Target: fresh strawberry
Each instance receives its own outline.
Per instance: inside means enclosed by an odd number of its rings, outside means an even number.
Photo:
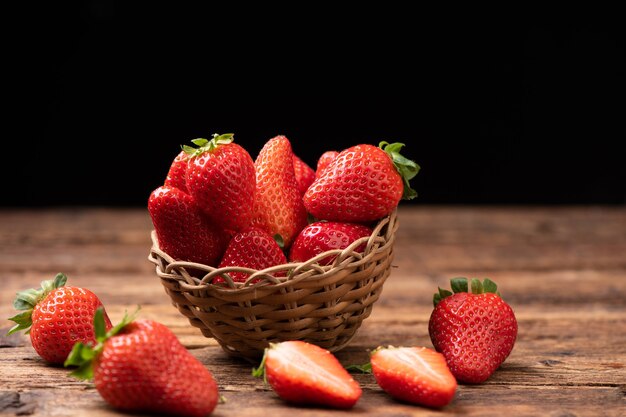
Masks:
[[[157,235],[160,248],[169,255],[178,260],[189,261],[209,265],[215,265],[222,254],[226,244],[225,239],[219,228],[213,225],[211,221],[200,209],[191,196],[176,188],[170,187],[159,187],[151,193],[148,203],[148,207]]]
[[[253,372],[254,376],[264,376],[278,396],[290,403],[322,405],[330,407],[347,409],[353,407],[360,397],[362,393],[360,386],[343,367],[331,352],[318,346],[301,341],[288,341],[272,344],[266,349],[261,365]]]
[[[183,145],[183,149],[190,157],[187,170],[186,186],[190,193],[204,213],[224,229],[239,231],[250,225],[252,218],[252,209],[254,200],[255,182],[255,169],[253,160],[245,149],[233,142],[233,134],[226,134],[220,135],[214,134],[212,140],[202,139],[191,140],[198,148]]]
[[[431,407],[442,407],[452,402],[457,386],[457,382],[448,367],[443,355],[425,347],[396,347],[390,346],[377,348],[371,355],[371,369],[379,386],[394,398],[404,401]]]
[[[518,326],[513,310],[499,295],[496,284],[486,278],[482,283],[477,279],[471,279],[471,292],[468,292],[468,280],[464,278],[455,278],[450,281],[454,294],[449,291],[441,289],[434,296],[434,309],[429,320],[429,333],[435,349],[443,354],[452,372],[459,382],[472,383],[480,383],[488,379],[497,368],[501,365],[511,352],[516,339]]]
[[[332,150],[331,151],[327,151],[322,154],[318,160],[315,175],[316,173],[316,178],[320,176],[323,170],[336,158],[339,153],[339,152]]]
[[[303,196],[310,185],[315,179],[315,171],[308,165],[298,157],[294,153],[293,158],[294,171],[299,191],[301,196]]]
[[[173,161],[171,165],[165,181],[164,186],[177,188],[187,193],[186,180],[187,171],[188,155],[182,150],[176,157]]]
[[[197,417],[206,416],[214,410],[218,400],[218,388],[209,370],[191,354],[186,349],[166,326],[151,320],[133,320],[127,316],[117,325],[108,332],[104,331],[101,310],[97,311],[94,321],[97,344],[91,347],[78,342],[65,363],[66,366],[80,366],[71,374],[82,379],[94,379],[95,387],[102,397],[112,406],[121,410],[151,412]]]
[[[307,225],[307,216],[298,187],[293,166],[293,154],[290,142],[285,136],[278,136],[268,141],[261,150],[255,162],[256,176],[256,184],[253,225],[263,229],[273,236],[278,234],[283,238],[285,248],[289,247],[294,238]]]
[[[30,336],[32,345],[37,353],[45,360],[54,364],[62,364],[65,360],[76,342],[90,343],[95,342],[95,335],[93,325],[93,320],[96,309],[103,305],[95,294],[87,289],[75,287],[64,287],[68,277],[60,273],[52,280],[41,282],[41,289],[31,289],[18,293],[13,307],[23,312],[9,319],[17,324],[9,330],[8,335],[26,328]],[[111,324],[107,315],[103,311],[104,327],[110,330]]]
[[[409,180],[417,174],[419,167],[416,163],[405,158],[399,152],[403,145],[399,143],[390,144],[381,141],[380,147],[364,144],[355,146],[340,152],[308,189],[304,197],[305,208],[318,219],[349,222],[370,222],[381,218],[391,213],[398,204],[401,198],[412,199],[418,194],[410,188]]]
[[[363,225],[350,223],[332,222],[321,221],[310,224],[301,231],[291,247],[289,259],[293,262],[303,262],[308,260],[321,253],[334,249],[343,249],[347,247],[356,240],[371,235],[372,229]],[[328,256],[319,261],[319,265],[327,265],[333,262],[336,256]],[[365,248],[366,244],[365,242],[354,249],[357,252],[362,252]]]
[[[272,236],[263,230],[255,227],[251,227],[237,234],[232,238],[220,263],[218,268],[233,266],[237,266],[260,270],[276,265],[287,263],[287,260],[282,250]],[[235,282],[244,282],[250,275],[242,272],[231,272],[230,275]]]

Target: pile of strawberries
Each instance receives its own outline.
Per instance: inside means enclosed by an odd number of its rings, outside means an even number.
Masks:
[[[20,313],[10,319],[17,324],[8,333],[26,330],[37,353],[49,363],[78,367],[71,374],[82,379],[93,379],[96,389],[109,404],[121,410],[155,412],[189,416],[206,416],[213,411],[219,400],[218,386],[210,371],[187,350],[166,326],[151,320],[135,320],[127,315],[116,327],[112,325],[99,298],[88,289],[65,286],[67,278],[59,273],[54,280],[42,282],[42,289],[30,289],[19,293],[13,305]],[[364,365],[353,365],[346,367],[373,374],[378,385],[391,396],[401,401],[432,407],[443,407],[453,400],[458,382],[478,384],[489,378],[510,354],[517,336],[517,322],[512,309],[501,298],[495,284],[489,280],[458,278],[451,280],[452,292],[440,288],[434,298],[435,307],[429,320],[429,333],[436,351],[425,347],[379,347],[370,353],[370,362]],[[331,352],[320,347],[301,341],[287,341],[270,345],[254,375],[263,376],[280,397],[291,404],[312,404],[344,409],[353,407],[361,397],[362,391],[359,385]],[[190,376],[198,383],[188,384]]]
[[[330,249],[344,249],[357,239],[371,235],[372,223],[390,214],[402,198],[411,199],[417,195],[408,183],[418,172],[420,166],[399,154],[404,144],[381,142],[380,147],[364,144],[351,147],[340,152],[328,151],[320,157],[315,171],[293,153],[290,141],[284,136],[276,136],[265,144],[254,161],[245,149],[233,141],[233,134],[214,134],[211,140],[197,138],[191,142],[196,146],[185,146],[172,163],[164,185],[153,191],[148,202],[148,207],[157,235],[160,248],[176,260],[190,261],[220,268],[234,266],[258,270],[290,262],[302,262]],[[245,282],[250,274],[234,272],[229,275],[236,282]],[[335,257],[326,257],[319,262],[324,265],[331,264]],[[219,277],[214,283],[225,282]]]

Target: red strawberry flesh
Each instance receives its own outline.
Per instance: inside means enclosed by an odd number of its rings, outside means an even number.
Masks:
[[[272,345],[268,350],[265,362],[267,380],[278,395],[286,401],[301,404],[313,404],[324,405],[337,408],[352,408],[360,397],[362,392],[358,384],[342,366],[332,353],[327,350],[311,344],[299,341],[290,341]]]
[[[442,407],[451,402],[456,391],[457,383],[447,366],[445,358],[434,350],[422,347],[404,347],[398,348],[390,347],[388,348],[379,348],[371,357],[372,370],[379,385],[388,393],[395,398],[404,401],[431,407]]]

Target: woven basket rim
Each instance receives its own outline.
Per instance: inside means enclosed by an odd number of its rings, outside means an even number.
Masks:
[[[210,289],[214,291],[232,293],[238,291],[253,291],[261,287],[269,285],[277,289],[290,286],[297,282],[313,282],[322,280],[347,266],[356,267],[365,263],[386,245],[387,241],[385,237],[394,235],[398,225],[396,208],[393,212],[379,220],[369,236],[357,239],[344,249],[334,249],[319,254],[304,262],[290,262],[270,267],[260,270],[236,266],[219,268],[195,262],[176,260],[160,249],[155,229],[151,233],[152,246],[148,257],[149,261],[156,265],[157,273],[161,278],[176,280],[189,291]],[[244,282],[236,282],[230,277],[229,272],[243,272],[251,275]],[[192,269],[206,272],[202,278],[198,278],[188,273],[185,269]],[[336,256],[330,265],[321,266],[318,261],[330,256]],[[381,230],[389,224],[394,224],[394,230],[387,230],[385,235],[381,235]],[[272,274],[282,271],[288,271],[285,277],[277,277]],[[361,252],[356,252],[357,247],[365,243],[367,247]],[[212,281],[219,277],[223,278],[223,283],[216,284]],[[182,274],[172,274],[173,269],[182,272]],[[161,269],[163,265],[159,258],[166,262],[165,269]]]

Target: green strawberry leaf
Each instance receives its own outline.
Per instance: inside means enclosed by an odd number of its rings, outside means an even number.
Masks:
[[[468,282],[467,278],[463,277],[456,277],[458,278],[454,278],[450,279],[451,287],[454,293],[467,292],[468,292]]]
[[[284,249],[285,247],[284,241],[283,237],[279,234],[278,233],[274,235],[273,238],[277,244],[281,249]]]
[[[8,319],[16,323],[7,333],[7,336],[22,330],[27,330],[25,334],[29,334],[29,330],[32,324],[32,318],[31,320],[32,313],[32,309],[18,314]]]
[[[483,285],[482,284],[479,279],[475,278],[472,278],[471,281],[471,289],[473,294],[480,294],[484,293]]]
[[[416,163],[400,154],[401,148],[405,146],[403,143],[394,143],[390,144],[385,141],[381,141],[378,146],[390,156],[396,169],[402,178],[404,185],[404,189],[402,199],[409,200],[417,197],[417,192],[411,188],[409,181],[416,176],[420,169],[420,166]]]
[[[211,152],[219,146],[231,143],[234,139],[234,133],[220,134],[212,134],[212,139],[210,140],[203,138],[197,138],[190,141],[198,147],[196,148],[186,145],[181,145],[182,150],[187,154],[191,156],[198,156],[206,152]]]
[[[473,294],[493,293],[499,296],[501,296],[497,288],[497,284],[488,278],[485,278],[482,282],[476,278],[472,278],[468,285],[468,279],[464,277],[457,277],[450,280],[451,287],[454,293],[469,292]],[[445,298],[453,294],[445,289],[438,288],[438,293],[435,293],[433,297],[433,303],[435,307]]]
[[[72,349],[68,357],[64,363],[64,367],[73,366],[77,366],[78,368],[71,372],[70,375],[82,380],[88,380],[93,378],[93,360],[96,356],[98,352],[93,348],[80,342],[77,342]]]
[[[77,366],[78,368],[71,372],[70,375],[83,380],[88,380],[93,378],[93,363],[95,359],[102,351],[107,340],[117,334],[127,325],[133,321],[140,308],[139,306],[131,315],[125,314],[121,322],[106,332],[103,307],[99,307],[94,314],[94,326],[97,344],[94,346],[86,345],[81,342],[77,342],[73,347],[64,364],[65,367],[72,366]]]
[[[485,278],[483,281],[483,288],[485,293],[492,293],[496,294],[498,293],[497,288],[497,284],[489,279],[490,278]]]
[[[205,146],[209,142],[207,139],[203,138],[199,138],[191,140],[192,143],[200,147]]]
[[[435,307],[440,303],[442,299],[439,293],[435,293],[433,297],[433,306]]]
[[[94,330],[97,342],[101,342],[105,339],[106,335],[106,326],[104,318],[103,308],[97,308],[94,317]]]
[[[257,368],[253,368],[252,371],[252,376],[255,377],[263,377],[264,382],[267,383],[267,379],[266,375],[265,364],[269,349],[273,346],[270,342],[270,346],[269,348],[265,348],[263,357],[261,362]]]
[[[358,364],[349,365],[345,367],[346,370],[351,371],[358,371],[362,373],[371,374],[372,372],[372,368],[371,361],[367,363],[358,365]]]

